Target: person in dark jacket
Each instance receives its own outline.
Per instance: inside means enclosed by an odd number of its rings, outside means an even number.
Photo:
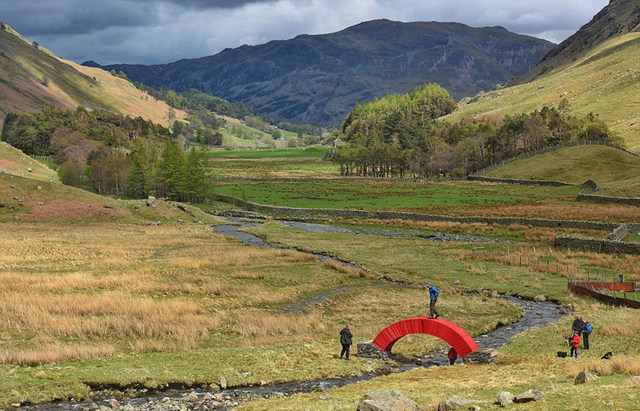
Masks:
[[[344,357],[349,360],[350,351],[350,347],[352,344],[352,340],[353,336],[350,330],[350,325],[346,325],[344,329],[341,330],[340,335],[340,341],[342,346],[342,350],[340,356],[340,360]]]
[[[456,351],[453,347],[451,347],[448,353],[449,363],[450,361],[450,366],[453,366],[455,363],[458,357],[458,355]]]
[[[589,339],[591,332],[592,334],[593,329],[592,325],[587,321],[585,319],[582,331],[583,341],[583,347],[585,350],[589,350]]]
[[[572,325],[572,331],[577,331],[578,335],[581,335],[583,329],[584,323],[584,322],[581,315],[578,315],[576,319],[574,321]]]
[[[437,311],[435,307],[439,293],[439,292],[432,283],[428,283],[427,286],[429,290],[430,296],[430,313],[429,318],[432,319],[437,319],[440,315]]]

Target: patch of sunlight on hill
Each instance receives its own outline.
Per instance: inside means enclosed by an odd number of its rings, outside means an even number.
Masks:
[[[486,93],[471,103],[460,107],[457,111],[444,119],[454,122],[467,117],[500,116],[532,111],[541,108],[545,105],[558,105],[562,99],[567,99],[574,114],[584,115],[592,112],[599,115],[622,139],[624,146],[633,151],[640,152],[640,33],[633,33],[615,38],[597,48],[591,53],[568,66],[550,72],[529,83]]]
[[[619,150],[602,146],[576,146],[559,149],[555,151],[538,155],[511,163],[484,174],[489,177],[528,179],[534,177],[538,180],[557,180],[580,184],[591,178],[598,182],[601,187],[600,194],[605,195],[632,197],[640,197],[640,158]]]
[[[59,182],[56,171],[52,170],[42,163],[28,156],[21,151],[4,142],[0,142],[0,172],[25,177],[36,180],[55,182]]]
[[[96,98],[105,99],[110,105],[118,107],[120,112],[135,117],[139,116],[143,118],[165,126],[169,125],[167,114],[170,107],[163,101],[158,100],[144,92],[138,89],[130,82],[112,75],[108,72],[99,68],[86,67],[71,61],[61,60],[75,69],[84,74],[95,79],[99,83],[99,88],[95,89],[87,90],[87,93],[96,93]],[[188,116],[184,111],[175,109],[176,116],[183,119]]]

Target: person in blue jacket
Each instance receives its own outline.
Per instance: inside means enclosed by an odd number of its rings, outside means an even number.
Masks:
[[[429,282],[427,285],[430,295],[430,314],[429,318],[432,319],[437,319],[440,315],[437,311],[435,307],[439,293],[439,292],[433,284]]]

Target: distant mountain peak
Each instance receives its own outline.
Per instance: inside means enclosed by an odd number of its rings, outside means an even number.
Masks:
[[[193,88],[233,101],[245,103],[264,115],[278,120],[325,125],[339,125],[354,104],[392,93],[406,93],[425,83],[439,83],[457,99],[490,89],[530,70],[554,45],[548,41],[512,33],[503,28],[474,28],[458,23],[420,22],[403,23],[386,19],[379,19],[361,23],[330,34],[300,35],[292,39],[275,41],[255,46],[243,46],[211,56],[154,66],[134,65],[110,65],[103,68],[125,72],[130,79],[155,87],[181,90]]]

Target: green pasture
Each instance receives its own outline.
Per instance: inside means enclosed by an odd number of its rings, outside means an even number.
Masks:
[[[221,158],[232,159],[262,159],[285,158],[301,158],[322,159],[329,149],[330,148],[316,146],[304,149],[274,149],[252,150],[214,150],[207,153],[207,157],[219,159]]]
[[[580,189],[575,187],[549,187],[506,185],[482,185],[471,182],[432,183],[428,184],[414,183],[357,181],[341,181],[331,182],[280,183],[276,182],[245,182],[217,183],[214,189],[215,193],[230,195],[253,202],[281,206],[306,208],[355,209],[373,210],[384,209],[415,209],[444,206],[449,207],[487,207],[500,204],[534,203],[543,199],[558,202],[573,202]]]

